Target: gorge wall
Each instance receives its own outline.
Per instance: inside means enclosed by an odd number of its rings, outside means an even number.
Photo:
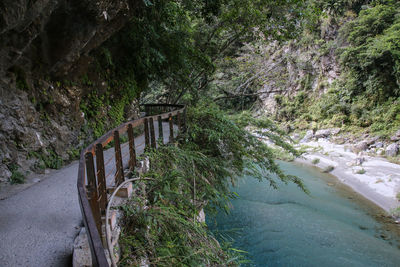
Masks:
[[[119,1],[59,0],[5,0],[0,3],[0,175],[0,182],[7,182],[16,172],[24,176],[32,172],[44,172],[45,168],[58,168],[66,161],[76,158],[79,151],[84,145],[95,137],[94,130],[90,127],[87,117],[90,108],[82,109],[83,101],[93,89],[104,94],[109,86],[104,76],[97,71],[93,54],[99,46],[122,28],[137,11],[141,2],[126,0]],[[124,107],[124,116],[134,116],[137,111],[137,104]],[[106,114],[111,106],[102,105],[99,116]],[[110,128],[114,123],[109,117],[104,123],[104,129]]]
[[[337,52],[337,48],[344,45],[338,38],[339,25],[335,22],[328,20],[321,25],[318,33],[313,36],[306,32],[297,40],[290,41],[283,44],[273,42],[263,49],[269,63],[269,71],[261,77],[261,83],[262,85],[260,89],[258,109],[266,112],[273,115],[277,110],[279,103],[277,96],[284,96],[292,98],[301,92],[309,94],[323,95],[341,73],[341,68],[338,61]]]

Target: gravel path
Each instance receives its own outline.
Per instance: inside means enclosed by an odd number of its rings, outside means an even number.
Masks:
[[[0,201],[0,266],[36,266],[40,267],[55,266],[72,266],[73,242],[79,231],[82,224],[82,219],[79,205],[76,185],[78,168],[78,160],[59,170],[50,172],[45,178],[41,177],[41,182],[35,184],[25,190]],[[144,135],[136,139],[137,153],[139,154],[143,152]],[[167,123],[163,123],[164,143],[168,140],[169,132]],[[105,159],[111,157],[114,152],[112,148],[105,152]],[[106,167],[106,173],[112,171],[112,163]],[[155,123],[156,136],[158,137],[158,130],[157,123]],[[126,154],[127,148],[125,144],[122,154]]]

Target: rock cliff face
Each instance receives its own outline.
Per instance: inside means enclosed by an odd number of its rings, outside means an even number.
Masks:
[[[136,1],[123,0],[119,1],[102,0],[98,1],[82,0],[5,0],[0,3],[0,41],[2,45],[0,52],[0,70],[5,71],[12,67],[20,67],[27,71],[40,72],[44,71],[60,75],[66,75],[71,67],[75,62],[95,48],[117,31],[122,28],[134,13],[137,7]]]
[[[275,96],[278,94],[288,96],[296,95],[300,91],[304,91],[309,93],[316,92],[322,95],[332,82],[338,78],[340,74],[340,68],[336,56],[336,48],[338,44],[338,26],[336,25],[327,23],[325,26],[321,26],[321,36],[319,41],[306,41],[307,37],[303,37],[300,41],[293,41],[283,45],[272,43],[266,49],[273,59],[271,64],[269,73],[263,77],[261,92],[264,92],[260,96],[261,104],[259,108],[270,113],[274,113],[276,106]]]
[[[122,28],[137,11],[142,1],[123,0],[119,1],[107,0],[94,1],[90,0],[1,0],[0,6],[0,181],[7,181],[16,169],[25,174],[31,171],[39,171],[49,165],[57,168],[61,161],[76,157],[78,151],[87,140],[82,136],[83,128],[88,126],[84,115],[79,108],[86,89],[77,83],[67,85],[56,82],[65,79],[72,80],[75,75],[89,72],[92,59],[90,53],[116,32]],[[106,85],[98,76],[99,88]]]

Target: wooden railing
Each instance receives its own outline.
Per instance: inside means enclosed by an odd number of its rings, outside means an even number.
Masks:
[[[98,139],[81,152],[79,164],[77,184],[80,207],[90,246],[93,266],[109,266],[105,252],[103,223],[108,200],[107,192],[121,184],[126,179],[125,170],[129,170],[131,174],[135,170],[137,154],[141,152],[141,145],[144,149],[157,147],[156,135],[158,135],[159,142],[173,142],[175,137],[174,132],[174,127],[178,126],[178,131],[184,131],[186,127],[186,110],[184,105],[154,104],[144,105],[146,116],[123,124],[113,129]],[[105,148],[111,144],[115,147],[112,155],[105,159]],[[164,137],[163,130],[165,123],[169,129],[169,138]],[[144,141],[140,145],[135,145],[136,138],[143,139],[142,134],[144,134]],[[128,140],[122,144],[123,136]]]

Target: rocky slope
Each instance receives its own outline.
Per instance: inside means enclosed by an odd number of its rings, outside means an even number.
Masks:
[[[252,87],[258,97],[255,108],[258,114],[265,114],[279,123],[286,132],[295,131],[304,135],[308,129],[313,133],[330,128],[342,128],[341,137],[337,142],[358,146],[360,151],[365,151],[387,157],[392,161],[399,162],[400,131],[397,114],[399,106],[398,98],[392,97],[386,97],[383,102],[374,102],[374,96],[368,93],[357,95],[349,93],[348,86],[352,79],[349,75],[350,71],[343,62],[344,50],[354,47],[346,40],[349,30],[348,25],[357,21],[362,15],[349,11],[340,15],[323,17],[319,18],[320,23],[310,31],[304,30],[298,39],[281,44],[276,42],[266,42],[258,47],[254,45],[242,54],[240,59],[244,70],[253,74],[255,69],[261,69],[238,88]],[[380,60],[376,65],[384,65],[389,63]],[[372,26],[366,25],[364,30],[368,32]],[[249,67],[244,64],[250,60],[253,65]],[[353,83],[361,83],[366,81],[360,79]],[[365,74],[374,77],[374,72]],[[388,56],[385,60],[390,61],[392,57]],[[376,24],[381,22],[374,17]],[[379,91],[378,83],[375,91]],[[366,58],[372,55],[364,54]],[[398,90],[394,86],[393,91]],[[364,9],[369,10],[366,5]]]
[[[43,172],[46,167],[57,168],[65,161],[76,157],[79,150],[85,143],[93,139],[93,130],[89,127],[86,114],[81,111],[82,100],[91,90],[104,91],[108,86],[105,80],[94,68],[92,52],[111,36],[122,28],[136,12],[141,2],[128,0],[116,1],[103,0],[95,1],[84,0],[80,1],[52,0],[5,0],[0,3],[0,156],[0,183],[24,176],[32,172]],[[131,115],[137,111],[134,105],[126,110]],[[90,78],[91,82],[81,80],[82,75]],[[102,111],[106,113],[110,107],[104,107]],[[105,128],[113,124],[109,121]]]
[[[305,36],[301,39],[296,41],[292,41],[283,45],[276,43],[271,43],[266,49],[266,54],[273,55],[274,58],[269,66],[270,70],[267,74],[262,77],[262,87],[259,91],[263,92],[259,96],[261,103],[258,108],[270,114],[274,114],[279,105],[279,100],[276,96],[283,96],[292,97],[296,95],[300,92],[323,94],[329,87],[340,75],[341,71],[336,54],[336,49],[327,45],[329,43],[337,42],[339,25],[327,22],[321,26],[320,39],[311,36]]]

